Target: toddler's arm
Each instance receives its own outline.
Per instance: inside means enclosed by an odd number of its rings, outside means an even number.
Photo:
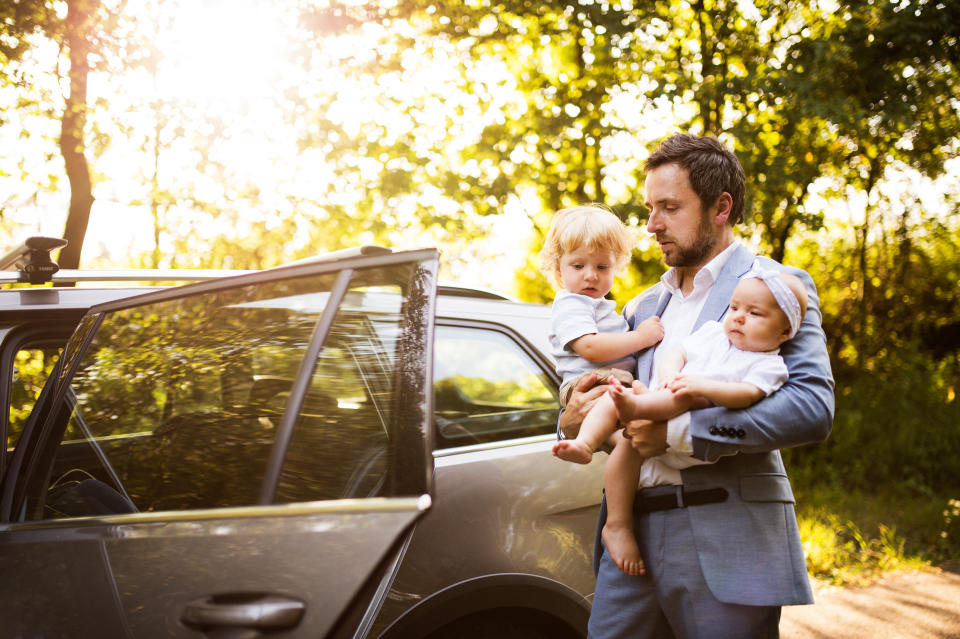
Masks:
[[[590,362],[597,363],[620,359],[647,348],[657,343],[663,338],[664,330],[659,317],[655,316],[643,321],[635,330],[621,333],[596,333],[584,335],[570,342],[569,346],[581,357]]]
[[[667,383],[667,387],[678,396],[685,396],[702,397],[716,405],[733,409],[744,408],[751,406],[767,395],[756,386],[747,382],[721,382],[694,375],[685,375],[681,373]]]

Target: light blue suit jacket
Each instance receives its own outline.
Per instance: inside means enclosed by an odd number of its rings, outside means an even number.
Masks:
[[[716,463],[691,467],[681,471],[685,489],[725,487],[730,495],[726,502],[692,507],[688,509],[702,572],[713,595],[722,602],[770,606],[813,603],[794,508],[795,502],[779,449],[825,440],[831,429],[834,410],[834,387],[816,288],[807,272],[784,266],[767,258],[760,258],[765,267],[791,272],[803,280],[809,296],[808,308],[798,333],[780,348],[790,373],[786,385],[748,409],[732,410],[719,407],[692,411],[690,428],[695,458]],[[693,330],[706,321],[722,319],[734,288],[756,258],[741,245],[722,268]],[[662,313],[671,295],[658,283],[626,306],[625,315],[631,329],[650,316]],[[639,356],[637,379],[649,382],[653,357],[652,347]]]

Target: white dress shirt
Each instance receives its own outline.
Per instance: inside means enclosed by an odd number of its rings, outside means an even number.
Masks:
[[[658,365],[665,355],[680,346],[684,339],[692,333],[692,329],[721,270],[738,245],[735,241],[699,270],[694,277],[694,286],[689,295],[684,296],[679,287],[679,276],[673,267],[661,276],[662,284],[671,297],[661,317],[665,332],[663,340],[657,345],[653,359],[653,373],[650,383],[650,388],[655,388]],[[682,485],[681,469],[691,466],[706,463],[693,457],[692,438],[689,431],[690,421],[689,412],[668,421],[667,430],[668,451],[663,455],[646,460],[642,465],[638,487],[644,488],[662,485]]]

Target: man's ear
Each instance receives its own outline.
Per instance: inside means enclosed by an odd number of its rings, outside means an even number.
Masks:
[[[733,204],[731,195],[724,191],[719,197],[715,205],[717,208],[714,219],[715,223],[719,226],[726,225],[731,213]]]

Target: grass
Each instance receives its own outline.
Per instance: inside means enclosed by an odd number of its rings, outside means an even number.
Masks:
[[[960,558],[960,501],[953,495],[916,494],[915,490],[902,486],[889,488],[875,494],[867,494],[822,485],[797,491],[797,514],[809,572],[816,579],[836,585],[864,585],[891,571],[910,569],[928,569],[936,565],[955,562]]]

